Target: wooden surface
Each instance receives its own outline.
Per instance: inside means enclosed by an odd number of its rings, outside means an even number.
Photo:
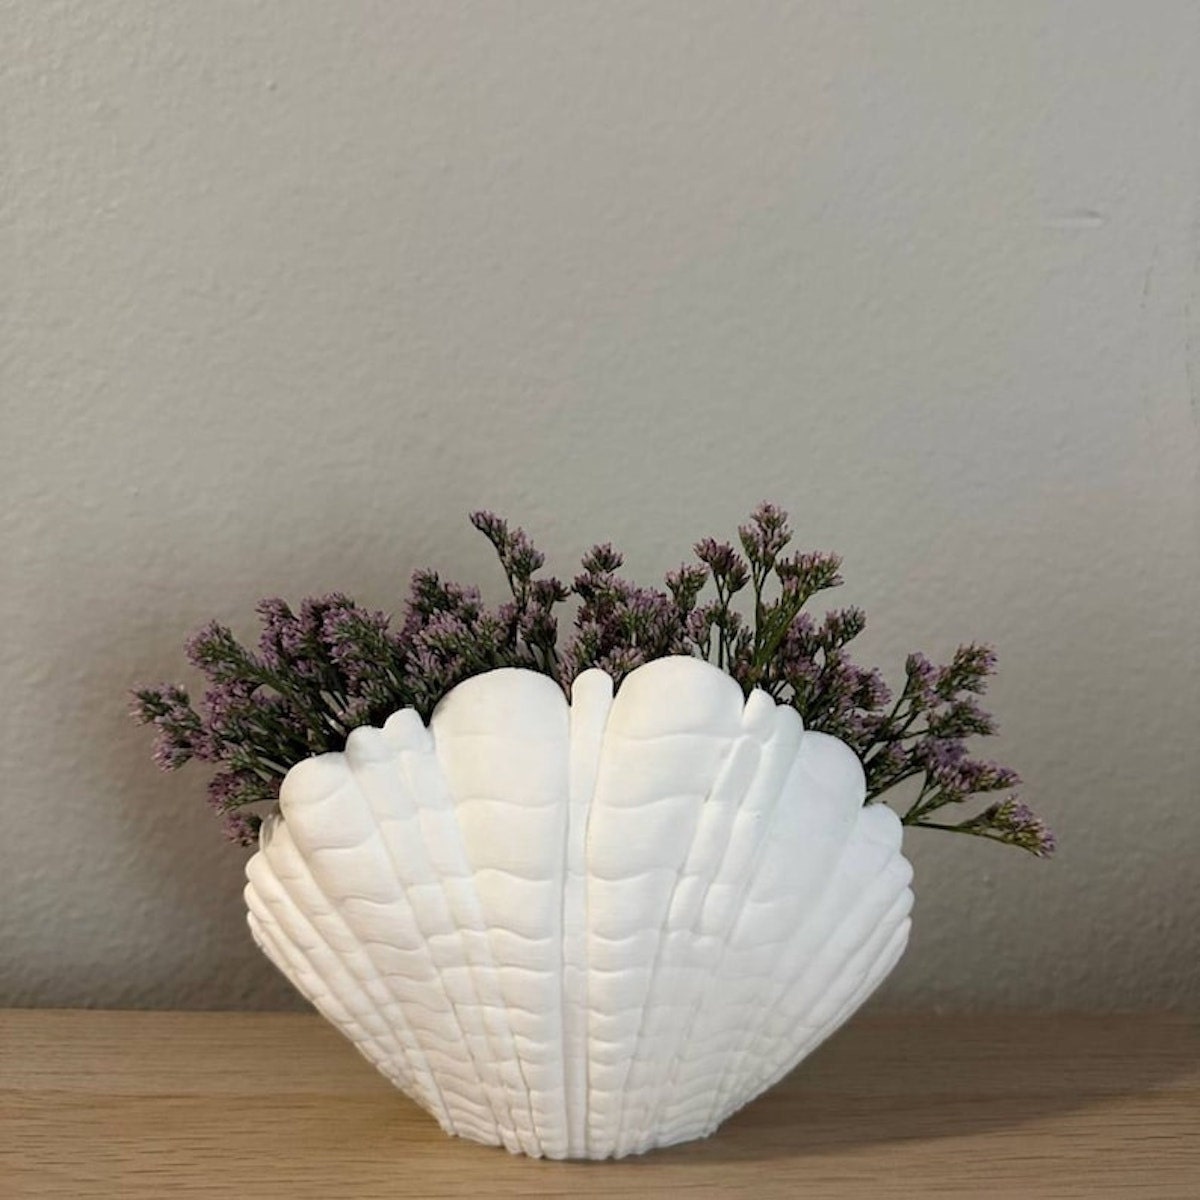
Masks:
[[[775,1090],[746,1108],[707,1141],[614,1163],[540,1163],[445,1137],[428,1117],[393,1089],[319,1018],[306,1015],[0,1011],[0,1197],[10,1200],[41,1196],[172,1199],[176,1197],[316,1198],[552,1196],[823,1197],[1108,1197],[1194,1200],[1200,1196],[1200,1036],[1195,1023],[1179,1017],[1047,1018],[859,1017]]]

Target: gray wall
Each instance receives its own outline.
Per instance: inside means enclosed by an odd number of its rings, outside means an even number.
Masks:
[[[999,646],[996,753],[1017,767],[1063,843],[1053,863],[949,835],[909,836],[918,896],[913,943],[883,1002],[899,1006],[1200,1007],[1197,414],[1200,403],[1200,8],[1191,3],[389,3],[68,0],[5,5],[0,107],[7,123],[3,234],[3,817],[0,851],[0,1002],[37,1005],[285,1006],[297,1003],[249,943],[239,897],[243,853],[223,842],[204,805],[202,771],[160,776],[125,709],[131,683],[182,676],[182,636],[213,615],[250,634],[256,598],[340,587],[390,608],[420,563],[499,588],[489,551],[464,514],[491,505],[526,525],[565,573],[588,543],[611,536],[637,573],[656,577],[701,533],[727,533],[764,496],[791,509],[805,544],[844,553],[850,600],[871,613],[863,650],[895,672],[909,648],[942,655],[970,637]]]

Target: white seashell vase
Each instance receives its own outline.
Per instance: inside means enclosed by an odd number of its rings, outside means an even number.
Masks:
[[[427,728],[412,709],[351,733],[344,752],[314,756],[291,767],[247,872],[246,900],[253,937],[278,968],[381,1072],[453,1134],[534,1156],[594,1159],[623,1156],[702,1137],[793,1068],[862,1004],[899,960],[907,942],[912,895],[898,817],[885,805],[864,806],[864,774],[853,750],[832,736],[804,730],[797,712],[756,691],[747,699],[729,675],[697,658],[672,656],[637,668],[614,693],[609,675],[590,669],[574,682],[570,704],[551,678],[525,669],[499,669],[461,682],[438,705]]]

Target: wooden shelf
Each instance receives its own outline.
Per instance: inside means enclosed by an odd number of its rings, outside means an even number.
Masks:
[[[303,1014],[0,1011],[0,1195],[9,1200],[47,1196],[112,1198],[232,1197],[241,1200],[471,1196],[654,1197],[922,1197],[1200,1198],[1200,1030],[1182,1017],[859,1017],[775,1090],[751,1104],[706,1142],[610,1163],[539,1163],[446,1137],[428,1117],[394,1090],[321,1019]]]

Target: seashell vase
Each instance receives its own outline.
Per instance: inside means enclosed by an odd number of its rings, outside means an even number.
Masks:
[[[797,712],[756,690],[747,701],[734,679],[702,659],[672,656],[635,669],[614,693],[611,677],[593,668],[576,679],[569,702],[551,678],[525,669],[500,669],[468,679],[445,695],[426,726],[411,708],[350,734],[344,752],[318,755],[292,766],[248,868],[245,895],[253,937],[272,962],[381,1072],[452,1134],[533,1156],[597,1159],[630,1155],[702,1137],[792,1069],[861,1005],[897,963],[909,937],[912,869],[901,853],[901,822],[887,806],[865,804],[865,777],[854,751],[835,737],[804,730]]]

